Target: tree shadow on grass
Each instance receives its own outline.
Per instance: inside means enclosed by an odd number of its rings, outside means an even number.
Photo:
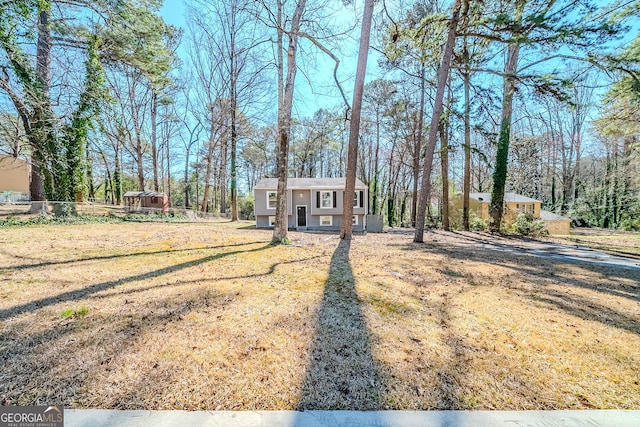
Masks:
[[[43,308],[52,305],[84,298],[91,295],[129,282],[142,281],[178,271],[223,258],[233,255],[261,251],[271,247],[270,243],[254,249],[245,249],[218,253],[197,259],[178,264],[172,265],[145,273],[124,278],[99,283],[82,288],[46,297],[26,303],[5,309],[0,310],[0,321],[23,314],[23,313]]]
[[[110,371],[125,371],[122,360],[133,351],[139,351],[139,346],[147,331],[162,331],[170,325],[177,323],[193,311],[220,312],[237,299],[237,294],[232,292],[220,292],[207,287],[198,290],[185,298],[176,299],[173,295],[157,301],[152,308],[142,307],[135,315],[127,314],[120,316],[91,313],[88,317],[61,319],[50,328],[39,330],[30,327],[29,322],[11,322],[0,335],[0,362],[5,369],[0,373],[0,405],[38,405],[51,404],[52,395],[56,404],[67,406],[84,406],[91,393],[90,384],[98,377],[108,375]],[[181,372],[171,370],[157,371],[153,366],[149,366],[150,361],[159,360],[159,354],[140,358],[142,374],[129,373],[135,380],[115,387],[110,396],[109,408],[120,409],[153,409],[145,405],[151,388],[158,395],[162,389],[158,376],[163,375],[165,381],[179,376]],[[69,363],[74,369],[65,369]],[[96,332],[87,333],[90,328]]]
[[[450,260],[475,261],[491,264],[512,270],[516,274],[528,275],[534,287],[520,290],[521,294],[536,303],[545,305],[554,309],[558,309],[584,320],[597,321],[603,324],[634,333],[640,334],[638,318],[615,308],[612,301],[607,305],[580,293],[581,290],[596,292],[613,297],[636,301],[640,300],[640,288],[630,283],[638,283],[640,271],[636,269],[600,265],[583,261],[577,262],[571,259],[549,258],[521,251],[510,251],[480,250],[471,244],[467,246],[435,242],[424,245],[411,244],[406,246],[406,250],[417,250],[447,256]],[[583,277],[573,274],[574,269],[594,276]],[[475,238],[465,235],[466,243],[475,242]],[[557,286],[566,286],[565,290],[554,289],[550,284]]]
[[[259,243],[270,243],[266,241],[258,241],[256,242],[247,242],[234,244],[202,247],[194,248],[167,249],[139,252],[132,252],[120,254],[105,255],[90,257],[85,257],[60,261],[46,261],[36,258],[28,257],[22,257],[0,251],[0,254],[16,258],[40,261],[36,263],[5,267],[1,269],[6,271],[15,270],[22,270],[34,268],[72,264],[80,262],[97,261],[143,256],[198,251],[202,251],[219,249],[252,245]]]
[[[366,320],[362,312],[359,299],[355,289],[355,280],[349,260],[350,240],[341,240],[332,257],[330,265],[329,276],[325,284],[324,295],[317,313],[315,337],[297,409],[302,410],[372,410],[380,408],[381,396],[384,387],[382,377],[373,354],[370,335]]]

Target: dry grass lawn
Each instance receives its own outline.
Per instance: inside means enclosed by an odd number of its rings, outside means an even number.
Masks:
[[[480,249],[471,237],[440,232],[426,234],[426,244],[412,244],[410,235],[389,234],[358,236],[351,243],[339,241],[336,235],[291,233],[292,246],[269,246],[271,232],[251,229],[250,223],[201,222],[176,224],[140,223],[11,227],[0,229],[0,405],[56,403],[75,408],[252,410],[257,409],[510,409],[609,408],[640,409],[640,270],[598,267]]]

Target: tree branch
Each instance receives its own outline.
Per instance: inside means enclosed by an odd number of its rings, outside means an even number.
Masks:
[[[334,60],[335,66],[333,72],[334,80],[340,92],[346,107],[348,111],[351,109],[346,96],[342,87],[338,79],[337,72],[339,67],[340,61],[330,50],[323,45],[315,38],[309,34],[304,32],[298,31],[298,35],[307,39],[313,43],[317,47],[332,59]]]
[[[16,93],[12,89],[9,84],[9,77],[7,73],[6,69],[3,69],[3,74],[0,78],[0,88],[6,92],[10,98],[19,115],[24,127],[25,132],[27,135],[31,133],[31,126],[29,118],[29,112],[28,108]]]

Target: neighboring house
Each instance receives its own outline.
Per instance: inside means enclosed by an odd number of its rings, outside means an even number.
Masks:
[[[12,202],[26,200],[30,200],[30,166],[28,162],[12,157],[0,155],[0,202]]]
[[[564,217],[548,211],[541,211],[540,219],[544,221],[546,225],[549,234],[556,235],[566,235],[570,234],[570,230],[571,218]]]
[[[153,192],[129,191],[124,194],[124,198],[125,210],[128,212],[142,212],[147,213],[157,211],[167,212],[169,209],[169,203],[168,196],[164,193]]]
[[[529,214],[535,219],[540,219],[544,221],[550,234],[570,234],[570,227],[571,219],[546,211],[541,210],[541,201],[517,194],[507,192],[504,196],[504,210],[503,219],[508,222],[513,222],[519,213]],[[475,212],[477,216],[485,220],[490,219],[489,210],[491,199],[491,193],[470,193],[469,198],[469,207],[471,211]],[[456,200],[456,207],[462,210],[462,196]]]
[[[288,228],[303,231],[307,230],[324,231],[337,231],[341,229],[344,197],[345,178],[288,178],[287,185],[287,204]],[[275,221],[277,185],[278,178],[263,178],[254,186],[254,210],[257,228],[273,228]],[[361,181],[356,179],[354,199],[353,231],[366,231],[366,223],[368,192],[367,187]]]

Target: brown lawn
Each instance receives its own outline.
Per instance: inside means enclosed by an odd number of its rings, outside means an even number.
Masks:
[[[257,409],[508,409],[611,408],[640,409],[640,270],[605,268],[492,251],[479,247],[472,236],[439,232],[426,234],[427,244],[412,244],[410,234],[371,234],[340,243],[336,235],[291,233],[292,246],[269,246],[271,232],[251,229],[250,223],[203,222],[175,224],[139,223],[13,227],[0,229],[0,405],[56,403],[75,408],[252,410]]]

